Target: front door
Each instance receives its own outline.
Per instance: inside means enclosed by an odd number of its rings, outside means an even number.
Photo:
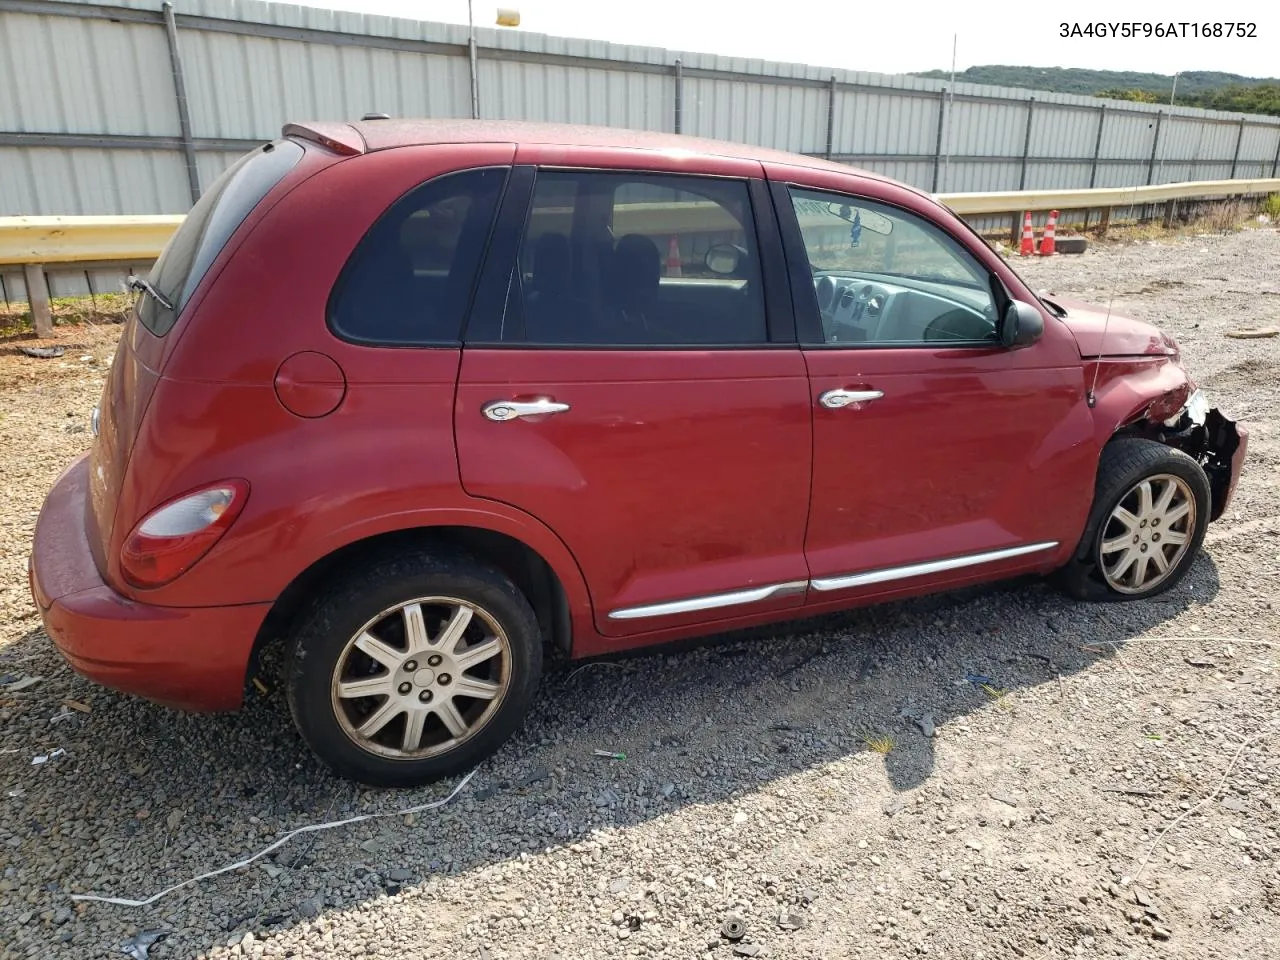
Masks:
[[[873,594],[1032,567],[1081,529],[1077,510],[1048,507],[1070,503],[1086,509],[1093,468],[1085,441],[1092,432],[1077,349],[1067,329],[1049,319],[1041,341],[1013,350],[999,343],[997,319],[1008,296],[976,256],[940,226],[905,209],[862,197],[781,185],[774,188],[791,256],[809,266],[797,302],[797,319],[810,378],[814,428],[813,500],[806,542],[815,602],[849,591]]]
[[[767,269],[782,273],[771,206],[754,164],[755,179],[610,171],[538,170],[531,194],[508,200],[499,223],[517,223],[522,232],[514,268],[501,281],[509,292],[493,318],[474,319],[465,344],[455,407],[455,430],[463,485],[469,494],[513,504],[543,522],[565,542],[583,570],[601,633],[619,636],[801,606],[808,576],[803,547],[811,463],[809,386],[780,279],[765,296]],[[756,218],[773,258],[762,256]]]

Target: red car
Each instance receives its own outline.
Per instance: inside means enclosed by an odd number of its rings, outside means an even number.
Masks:
[[[1188,572],[1209,523],[1227,508],[1245,456],[1247,432],[1210,407],[1182,366],[1175,341],[1154,327],[1075,303],[1040,300],[967,225],[924,193],[882,177],[802,156],[660,134],[509,123],[375,120],[286,126],[281,138],[242,158],[203,195],[144,280],[94,417],[94,447],[57,480],[36,527],[30,583],[49,635],[77,671],[108,686],[186,710],[236,709],[262,652],[283,643],[286,696],[303,737],[337,772],[370,784],[415,785],[467,769],[499,747],[519,725],[536,690],[546,644],[580,658],[1023,574],[1053,574],[1078,597],[1136,600],[1171,588]]]

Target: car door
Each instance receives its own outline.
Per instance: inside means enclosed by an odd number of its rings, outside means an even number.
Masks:
[[[628,170],[519,167],[505,201],[484,281],[464,347],[454,412],[461,480],[468,494],[514,505],[542,521],[564,541],[583,569],[601,634],[620,636],[801,606],[808,576],[803,545],[810,476],[811,432],[806,369],[795,340],[775,220],[758,164],[723,161],[716,177]]]
[[[772,187],[792,270],[798,328],[810,378],[814,431],[813,494],[805,545],[812,579],[811,603],[831,599],[844,592],[883,593],[1043,566],[1064,545],[1069,549],[1083,524],[1094,467],[1087,442],[1091,427],[1078,352],[1068,331],[1046,314],[1046,330],[1038,342],[1012,349],[1001,345],[999,321],[1009,298],[1004,285],[973,250],[923,212],[853,193],[776,182]]]

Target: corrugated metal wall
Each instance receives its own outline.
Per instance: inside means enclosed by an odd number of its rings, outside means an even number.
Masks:
[[[1280,155],[1280,120],[1014,89],[937,81],[545,36],[509,30],[479,29],[478,99],[480,116],[587,123],[680,132],[753,143],[843,160],[937,192],[1063,188],[1274,175]],[[0,214],[181,213],[192,201],[164,16],[158,0],[0,0]],[[465,27],[245,0],[180,0],[174,7],[198,184],[205,187],[241,152],[276,135],[289,120],[350,119],[375,110],[398,116],[460,117],[472,114]]]

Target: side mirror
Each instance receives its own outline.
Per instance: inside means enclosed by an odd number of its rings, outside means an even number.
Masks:
[[[1044,323],[1043,316],[1037,308],[1025,302],[1014,300],[1008,304],[1002,319],[1000,334],[1002,344],[1008,348],[1031,345],[1040,339],[1044,331]]]
[[[709,272],[717,275],[728,276],[736,274],[740,265],[745,257],[745,251],[733,244],[721,243],[710,247],[704,257],[704,265]]]

